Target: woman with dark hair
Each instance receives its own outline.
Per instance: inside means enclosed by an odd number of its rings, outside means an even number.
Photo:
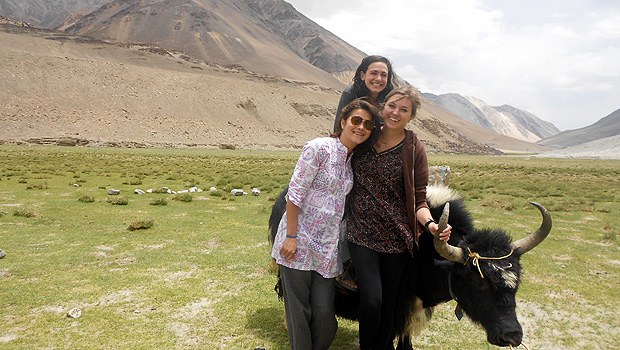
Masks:
[[[363,97],[374,106],[377,107],[383,102],[385,97],[394,87],[394,76],[391,63],[388,59],[382,56],[374,55],[364,57],[358,67],[353,78],[353,83],[345,88],[342,93],[337,109],[334,125],[334,132],[339,123],[342,108],[355,99]]]
[[[363,98],[378,109],[380,103],[384,101],[386,95],[394,89],[394,75],[391,63],[387,58],[377,55],[365,56],[358,67],[352,80],[353,84],[349,85],[343,91],[337,109],[334,127],[335,132],[339,122],[342,108],[354,99]],[[344,265],[344,273],[337,277],[336,287],[340,289],[345,289],[351,291],[357,290],[356,278],[354,269],[351,264],[350,256],[344,235],[346,231],[346,220],[343,220],[341,227],[341,246],[339,250],[340,257]]]
[[[376,108],[364,100],[356,99],[345,107],[336,132],[329,137],[318,138],[305,143],[289,184],[286,207],[275,237],[271,254],[279,265],[290,345],[293,350],[305,349],[320,350],[329,348],[337,330],[334,301],[335,295],[335,277],[342,273],[343,267],[338,255],[339,228],[344,212],[346,197],[353,185],[352,160],[359,149],[370,149],[379,136],[379,116]]]

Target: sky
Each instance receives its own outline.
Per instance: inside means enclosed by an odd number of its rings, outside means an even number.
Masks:
[[[508,105],[527,111],[563,130],[576,129],[589,126],[620,108],[620,1],[611,0],[346,0],[286,0],[300,12],[318,24],[365,53],[382,55],[390,59],[396,73],[425,93],[441,94],[452,93],[475,97],[493,106]]]

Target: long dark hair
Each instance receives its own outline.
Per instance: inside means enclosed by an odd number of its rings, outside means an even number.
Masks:
[[[369,96],[369,91],[365,84],[361,79],[360,76],[362,72],[366,73],[368,69],[369,65],[375,62],[382,62],[386,64],[388,68],[388,74],[386,87],[379,94],[376,101],[380,103],[384,101],[385,97],[394,87],[393,81],[394,77],[393,69],[390,61],[386,58],[382,56],[376,55],[371,55],[363,58],[355,73],[353,80],[353,88],[356,96]]]
[[[364,150],[372,148],[379,138],[380,132],[381,118],[378,109],[371,104],[364,98],[359,98],[350,102],[348,105],[343,108],[340,121],[348,119],[353,111],[360,109],[366,110],[371,116],[372,121],[374,122],[375,126],[367,140],[357,146],[355,153],[359,153],[360,150]],[[333,137],[340,137],[343,130],[341,122],[339,122],[337,126],[336,132],[331,135]]]

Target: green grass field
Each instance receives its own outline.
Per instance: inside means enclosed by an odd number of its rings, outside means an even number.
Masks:
[[[181,149],[124,149],[0,146],[0,248],[8,254],[0,262],[0,349],[255,349],[288,349],[287,334],[282,325],[283,306],[273,291],[276,276],[269,272],[269,246],[267,242],[267,222],[274,199],[289,180],[299,152],[281,152]],[[540,214],[528,201],[541,202],[551,212],[555,225],[548,239],[523,257],[524,273],[518,296],[518,314],[524,328],[524,342],[531,349],[616,349],[620,341],[620,161],[512,157],[442,156],[430,155],[430,164],[451,166],[451,186],[463,193],[479,227],[503,227],[519,239],[539,226]],[[497,349],[487,344],[485,332],[466,319],[456,321],[453,301],[438,308],[430,325],[413,344],[418,349]],[[339,319],[340,326],[332,349],[357,349],[357,323]],[[163,186],[175,191],[196,186],[204,191],[182,196],[160,193]],[[262,191],[259,196],[231,196],[230,190],[238,187],[249,193],[254,186]],[[81,318],[68,318],[67,313],[75,308],[81,309]],[[134,194],[134,189],[153,189],[155,193]],[[107,195],[110,188],[122,191],[118,196]]]

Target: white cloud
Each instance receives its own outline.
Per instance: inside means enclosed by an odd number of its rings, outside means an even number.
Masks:
[[[294,0],[290,2],[302,13],[352,45],[369,54],[381,54],[391,59],[397,73],[425,92],[440,93],[454,92],[476,97],[494,105],[509,104],[529,111],[563,129],[583,127],[592,124],[620,107],[620,7],[612,1],[581,1],[575,0],[553,1],[525,0],[516,2],[491,0],[396,0],[372,1]]]

